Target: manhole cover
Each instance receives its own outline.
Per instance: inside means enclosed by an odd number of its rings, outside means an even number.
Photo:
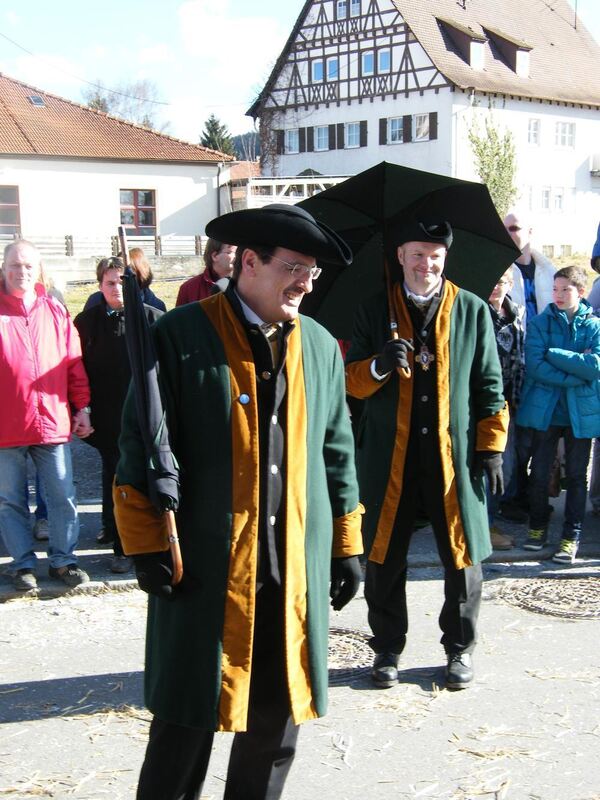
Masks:
[[[355,630],[335,628],[329,630],[328,656],[329,678],[330,685],[341,684],[357,679],[369,671],[373,660],[373,652],[368,644],[368,635]]]
[[[576,619],[591,619],[600,618],[600,581],[595,577],[577,578],[558,577],[526,580],[508,580],[498,595],[506,602],[534,612],[548,615]]]

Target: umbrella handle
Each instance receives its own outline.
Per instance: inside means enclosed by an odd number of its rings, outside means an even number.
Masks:
[[[393,317],[390,322],[391,338],[395,340],[399,338],[398,330],[398,326],[396,321]],[[403,367],[398,370],[401,375],[407,379],[411,377],[411,371],[410,367]]]
[[[180,583],[183,576],[183,565],[174,511],[167,511],[165,513],[170,551],[173,565],[173,572],[172,585],[175,586]]]

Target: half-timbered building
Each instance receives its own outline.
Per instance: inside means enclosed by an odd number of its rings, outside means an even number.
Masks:
[[[383,160],[469,179],[478,179],[467,131],[490,113],[495,127],[512,131],[517,153],[519,206],[529,214],[539,242],[551,256],[590,248],[600,211],[600,48],[578,19],[568,0],[338,0],[307,0],[266,84],[248,113],[261,121],[264,175],[291,176],[312,170],[323,175],[353,174]]]

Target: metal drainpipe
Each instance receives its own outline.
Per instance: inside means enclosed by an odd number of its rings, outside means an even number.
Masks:
[[[218,218],[221,214],[220,188],[220,179],[221,169],[223,165],[220,161],[217,166],[217,216]]]

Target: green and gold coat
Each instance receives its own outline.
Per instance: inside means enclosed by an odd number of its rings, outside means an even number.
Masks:
[[[181,470],[181,501],[177,519],[185,573],[196,588],[178,593],[175,602],[149,597],[146,655],[145,695],[148,708],[163,721],[208,729],[242,731],[246,728],[250,680],[257,563],[259,488],[259,428],[255,366],[246,333],[224,294],[182,307],[165,315],[153,329],[172,445]],[[323,714],[326,709],[327,687],[328,586],[331,557],[362,553],[352,437],[345,405],[344,378],[338,344],[316,322],[301,316],[289,336],[285,366],[287,385],[285,535],[285,649],[292,716],[296,724]],[[132,554],[168,549],[164,523],[146,498],[145,458],[131,394],[125,405],[115,492],[115,512],[125,552]],[[251,402],[240,402],[241,395],[247,395]]]
[[[463,568],[477,563],[490,554],[491,548],[482,476],[474,474],[473,463],[475,451],[504,451],[508,419],[494,334],[487,305],[481,299],[446,280],[435,320],[435,349],[437,388],[438,443],[443,476],[443,486],[431,486],[430,491],[442,492],[451,547],[456,568]],[[390,338],[387,296],[381,292],[358,309],[352,342],[346,361],[347,390],[350,395],[366,401],[357,440],[357,462],[361,499],[366,508],[363,526],[365,548],[371,561],[384,563],[402,490],[405,457],[411,426],[414,365],[411,354],[411,377],[400,376],[397,370],[381,382],[372,377],[370,364]],[[400,286],[395,284],[393,298],[400,338],[416,340]]]

